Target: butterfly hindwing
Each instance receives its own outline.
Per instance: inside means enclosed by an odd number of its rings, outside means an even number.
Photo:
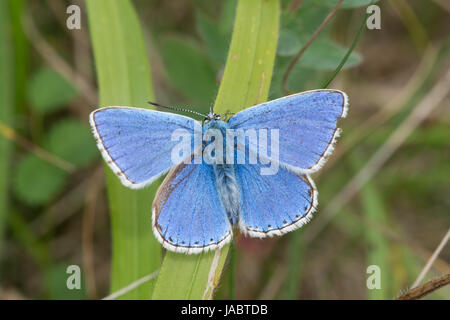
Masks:
[[[107,163],[125,186],[136,189],[141,188],[151,183],[171,168],[174,164],[171,158],[172,148],[179,142],[171,140],[171,135],[174,130],[182,129],[189,133],[193,134],[197,124],[195,120],[180,115],[144,109],[125,107],[107,107],[93,111],[90,116],[90,122],[98,147]]]
[[[236,175],[240,186],[241,198],[241,208],[239,226],[242,232],[251,236],[260,238],[270,236],[283,234],[296,229],[309,221],[317,206],[317,192],[314,183],[308,175],[298,175],[281,167],[275,175],[260,175],[261,166],[256,164],[254,165],[236,165]]]
[[[337,123],[338,118],[346,117],[348,101],[347,95],[341,91],[328,89],[303,92],[264,103],[247,109],[238,113],[229,120],[230,127],[234,129],[254,130],[265,129],[279,129],[279,151],[272,154],[271,147],[269,143],[266,153],[268,156],[290,170],[300,174],[308,174],[319,170],[333,149],[333,145],[340,132]],[[254,145],[249,147],[253,153],[261,153]]]
[[[153,204],[153,230],[156,237],[166,249],[177,252],[194,253],[216,249],[221,247],[230,241],[232,237],[232,229],[224,208],[219,198],[214,179],[213,167],[205,164],[183,163],[173,167],[159,189]]]

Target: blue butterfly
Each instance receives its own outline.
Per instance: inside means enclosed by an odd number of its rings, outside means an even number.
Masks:
[[[246,235],[261,238],[284,234],[300,227],[309,221],[318,204],[316,187],[309,175],[321,168],[333,150],[333,146],[341,131],[337,126],[338,119],[347,115],[348,96],[342,91],[326,89],[309,91],[288,96],[248,108],[236,114],[226,121],[212,111],[205,117],[203,125],[191,118],[176,114],[129,107],[108,107],[95,110],[90,114],[90,123],[98,146],[106,162],[124,185],[134,189],[143,188],[168,172],[155,197],[152,208],[152,224],[154,235],[166,249],[177,252],[196,253],[220,248],[232,240],[232,226],[237,226]],[[212,129],[222,132],[229,130],[270,130],[279,137],[277,146],[262,147],[256,144],[239,144],[233,139],[233,158],[258,156],[255,163],[225,162],[207,163],[206,159],[197,160],[209,144],[204,140],[200,140],[200,147],[192,142],[191,154],[182,162],[174,163],[172,150],[180,143],[171,136],[177,130],[182,130],[193,137]],[[262,174],[269,164],[278,168],[275,174]],[[262,135],[256,141],[262,141]]]

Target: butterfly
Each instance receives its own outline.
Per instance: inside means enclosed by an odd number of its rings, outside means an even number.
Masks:
[[[129,107],[108,107],[97,109],[90,114],[90,124],[99,149],[108,165],[126,187],[139,189],[149,185],[163,175],[167,175],[157,191],[152,207],[152,227],[154,235],[165,248],[171,251],[192,254],[220,248],[231,241],[234,227],[239,228],[242,233],[251,237],[261,238],[284,234],[300,227],[310,220],[318,205],[318,192],[310,175],[321,168],[333,150],[335,142],[341,131],[337,126],[338,119],[347,116],[348,96],[340,90],[323,89],[298,93],[253,106],[235,114],[226,121],[212,111],[205,117],[202,124],[192,118],[172,113]],[[191,147],[188,155],[174,152],[184,160],[173,162],[174,151],[181,142],[173,138],[173,133],[181,130],[190,139],[185,145]],[[221,145],[209,153],[209,162],[203,154],[217,138],[206,141],[204,137],[208,130],[224,134],[227,147]],[[244,132],[244,140],[228,136],[228,132]],[[276,168],[270,175],[262,173],[269,166]],[[268,130],[275,143],[268,145]],[[227,162],[221,151],[227,148],[226,152]],[[240,156],[245,163],[237,161]],[[252,158],[254,162],[245,161]]]

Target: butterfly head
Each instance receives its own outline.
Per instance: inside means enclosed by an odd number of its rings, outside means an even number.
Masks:
[[[221,116],[226,115],[233,115],[236,113],[228,112],[218,114],[214,113],[213,108],[214,107],[210,107],[210,109],[209,113],[205,116],[204,121],[204,123],[206,123],[213,120],[216,121],[217,121],[221,120]],[[225,121],[227,121],[226,119]]]
[[[216,121],[221,120],[221,118],[219,114],[216,114],[211,110],[206,116],[204,119],[205,124],[206,123],[213,120]]]
[[[224,115],[234,115],[234,113],[228,112],[223,113],[219,114],[214,113],[213,108],[214,107],[210,107],[210,112],[206,115],[205,115],[196,111],[183,108],[165,106],[157,103],[155,102],[148,101],[148,103],[157,107],[164,108],[172,110],[184,112],[188,112],[199,115],[204,117],[204,123],[206,123],[212,121],[212,120],[217,121],[221,120],[221,116]]]

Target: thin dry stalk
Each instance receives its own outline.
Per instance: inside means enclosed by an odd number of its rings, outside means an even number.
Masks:
[[[31,15],[32,14],[26,14],[22,22],[24,30],[28,38],[36,50],[41,56],[45,62],[69,82],[73,84],[74,79],[78,79],[74,84],[82,94],[89,104],[93,105],[97,103],[97,92],[91,88],[95,87],[89,83],[85,78],[75,72],[67,62],[51,47],[38,30]]]
[[[12,141],[26,150],[36,155],[45,161],[69,173],[71,173],[75,170],[75,166],[67,161],[52,154],[23,137],[16,133],[12,128],[1,122],[0,123],[0,134],[6,138]]]
[[[413,288],[417,287],[419,284],[423,279],[437,258],[442,250],[450,239],[450,228],[444,236],[440,243],[431,256],[427,262],[425,266],[418,277],[414,283],[412,287]]]
[[[156,271],[137,280],[125,287],[103,298],[102,300],[113,300],[127,293],[145,283],[153,279],[158,275],[159,271],[160,270],[156,270]]]
[[[446,274],[444,275],[429,281],[422,285],[418,287],[414,288],[399,296],[396,300],[414,300],[422,298],[427,295],[439,289],[446,285],[450,284],[450,274]]]

